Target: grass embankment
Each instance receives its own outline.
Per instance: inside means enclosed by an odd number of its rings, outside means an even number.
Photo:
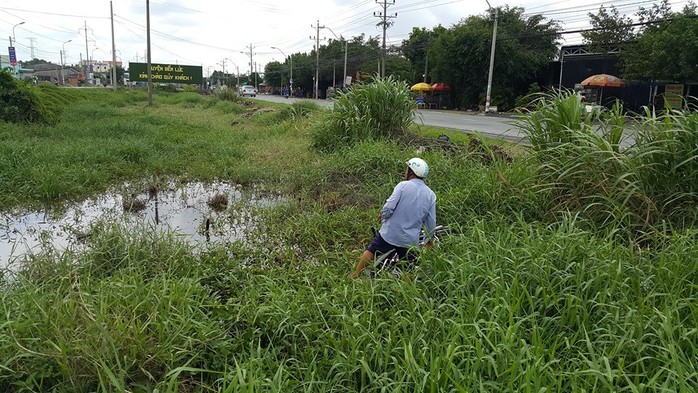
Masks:
[[[491,160],[464,147],[433,147],[422,154],[433,169],[428,182],[438,195],[438,221],[454,226],[456,233],[420,257],[424,271],[408,282],[388,278],[352,281],[346,277],[368,239],[377,212],[403,171],[404,160],[414,155],[415,146],[389,141],[356,141],[323,154],[311,149],[311,133],[325,116],[304,116],[302,107],[267,112],[242,103],[188,94],[158,94],[155,108],[144,109],[145,95],[139,92],[91,92],[67,105],[57,126],[0,126],[3,204],[20,205],[82,197],[122,181],[164,176],[201,180],[220,179],[235,182],[267,182],[292,195],[287,204],[264,211],[264,224],[252,244],[212,249],[198,256],[173,236],[128,231],[106,224],[94,233],[86,253],[37,256],[14,281],[4,283],[0,329],[0,391],[325,391],[695,391],[698,386],[696,363],[698,355],[698,241],[690,223],[671,232],[648,231],[636,241],[637,227],[601,218],[595,211],[553,209],[574,190],[559,175],[556,184],[537,167],[545,157],[537,152],[529,159]]]

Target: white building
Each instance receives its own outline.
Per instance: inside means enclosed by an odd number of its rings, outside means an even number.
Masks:
[[[93,59],[92,61],[83,61],[81,65],[83,66],[92,64],[92,73],[110,73],[113,62],[111,61],[98,61]],[[122,67],[122,61],[116,61],[117,67]]]

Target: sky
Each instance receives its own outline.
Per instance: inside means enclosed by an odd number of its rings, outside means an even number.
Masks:
[[[202,66],[205,77],[215,70],[250,72],[250,57],[259,72],[263,72],[264,65],[272,61],[283,61],[289,54],[309,52],[313,49],[319,26],[320,46],[336,36],[349,38],[363,34],[367,36],[382,36],[382,29],[376,26],[383,11],[382,0],[328,0],[150,0],[150,14],[152,63]],[[0,46],[5,56],[12,35],[18,60],[29,60],[33,57],[59,63],[63,52],[65,64],[75,64],[88,56],[95,61],[112,60],[112,44],[110,0],[92,0],[88,2],[44,0],[3,0],[0,4]],[[414,27],[431,29],[438,25],[449,27],[472,15],[487,15],[488,3],[494,7],[507,5],[523,7],[527,13],[538,13],[559,21],[566,30],[589,27],[587,12],[596,12],[601,4],[616,6],[622,13],[633,14],[641,6],[649,6],[657,0],[522,0],[509,2],[496,0],[389,0],[387,12],[394,24],[387,31],[387,44],[398,44],[407,38]],[[127,67],[129,62],[144,62],[147,47],[146,0],[113,0],[115,46],[117,59]],[[565,35],[565,44],[581,44],[581,36]],[[681,6],[688,1],[672,0],[673,6]]]

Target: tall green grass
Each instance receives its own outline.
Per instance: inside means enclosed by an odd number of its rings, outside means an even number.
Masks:
[[[606,112],[585,113],[576,94],[568,92],[540,96],[535,111],[523,114],[518,124],[528,136],[534,151],[530,165],[539,168],[539,192],[550,197],[546,211],[553,212],[569,210],[580,211],[598,225],[628,231],[628,235],[635,236],[661,230],[663,225],[682,228],[695,226],[697,217],[695,205],[698,200],[697,166],[698,158],[698,118],[695,112],[671,111],[659,114],[648,112],[643,116],[628,120],[618,106]]]
[[[356,282],[343,277],[349,267],[345,254],[298,255],[280,266],[277,262],[285,250],[269,250],[262,259],[249,266],[244,245],[228,250],[217,248],[196,257],[171,238],[128,234],[114,227],[97,234],[92,251],[58,263],[56,274],[32,279],[23,275],[2,294],[3,328],[0,332],[0,387],[5,391],[152,391],[268,391],[490,391],[690,391],[698,387],[696,289],[698,251],[693,232],[665,239],[662,250],[636,249],[580,228],[579,218],[571,215],[550,226],[505,220],[473,220],[463,233],[444,240],[437,249],[422,254],[422,267],[408,283],[388,277]],[[149,258],[147,249],[166,251]]]
[[[41,204],[58,202],[103,191],[120,182],[157,176],[168,176],[202,180],[226,179],[233,182],[248,183],[253,175],[256,180],[275,180],[281,176],[277,173],[261,170],[242,157],[252,158],[245,151],[266,134],[244,132],[248,120],[238,116],[246,110],[236,103],[189,93],[158,93],[155,98],[156,106],[150,109],[146,108],[146,96],[143,92],[126,90],[115,93],[101,89],[86,89],[73,99],[66,98],[69,109],[63,111],[56,125],[0,124],[0,189],[11,191],[0,193],[0,206],[5,209],[22,204]],[[281,125],[282,133],[292,125]]]
[[[173,233],[160,233],[147,228],[125,229],[111,223],[96,224],[82,252],[46,250],[15,271],[4,274],[0,288],[0,392],[140,392],[281,391],[285,392],[600,391],[633,392],[698,390],[698,236],[690,218],[666,232],[658,221],[638,239],[632,209],[643,204],[620,197],[630,186],[655,198],[661,191],[648,192],[649,173],[636,173],[640,163],[670,160],[676,180],[654,179],[672,185],[665,195],[690,188],[691,162],[677,156],[690,154],[688,134],[674,132],[695,126],[690,113],[658,114],[639,123],[636,147],[622,143],[626,118],[601,114],[589,124],[614,134],[596,137],[593,132],[560,130],[561,138],[540,135],[545,145],[533,146],[531,158],[484,163],[462,150],[428,149],[421,154],[433,167],[427,182],[437,194],[437,220],[454,228],[453,234],[420,255],[420,267],[408,281],[381,275],[374,280],[346,278],[369,240],[378,210],[404,173],[404,160],[416,154],[415,147],[396,140],[366,138],[324,155],[311,148],[312,137],[305,130],[324,115],[314,112],[293,119],[274,111],[245,118],[220,108],[222,101],[156,93],[156,108],[145,109],[143,92],[121,93],[68,104],[58,126],[0,128],[0,159],[5,171],[0,171],[4,200],[24,205],[38,191],[75,197],[97,191],[108,183],[155,173],[200,179],[213,178],[264,183],[269,188],[289,193],[283,204],[257,210],[261,222],[244,242],[194,250]],[[588,198],[608,187],[607,200]],[[535,121],[557,126],[544,115]],[[97,113],[101,121],[91,120],[88,113]]]
[[[349,91],[339,93],[334,103],[333,110],[321,121],[316,124],[312,132],[313,147],[323,151],[331,151],[339,147],[348,146],[365,139],[378,139],[395,137],[404,133],[413,124],[415,105],[408,88],[401,82],[391,77],[385,78],[376,78],[371,83],[353,86]]]

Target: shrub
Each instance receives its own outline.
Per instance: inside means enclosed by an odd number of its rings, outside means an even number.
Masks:
[[[312,134],[312,143],[315,148],[322,151],[332,151],[341,146],[350,146],[361,140],[387,138],[402,135],[413,122],[415,103],[405,85],[391,76],[387,78],[376,77],[372,83],[355,86],[347,92],[340,92],[332,110],[325,118],[314,127]]]
[[[0,70],[0,120],[15,123],[47,123],[50,119],[43,105],[37,96],[33,87],[26,82],[16,80],[7,70]]]
[[[631,235],[644,237],[653,232],[662,231],[665,224],[674,227],[689,227],[698,223],[695,206],[698,201],[698,114],[673,110],[661,115],[648,111],[644,118],[639,118],[639,131],[631,137],[627,131],[631,128],[619,105],[602,112],[586,113],[579,97],[573,91],[540,95],[536,102],[536,109],[521,118],[517,124],[528,136],[534,151],[530,162],[538,168],[538,192],[549,197],[546,211],[553,213],[569,210],[580,211],[598,225],[621,229]]]
[[[280,112],[279,112],[278,116],[281,121],[285,120],[290,119],[296,120],[300,118],[309,116],[312,113],[317,111],[322,108],[316,103],[312,101],[308,100],[302,100],[293,103],[285,108]]]
[[[226,101],[231,101],[236,102],[239,100],[240,96],[236,93],[234,89],[232,89],[228,88],[224,86],[218,89],[217,89],[215,93],[215,97],[221,100]]]

